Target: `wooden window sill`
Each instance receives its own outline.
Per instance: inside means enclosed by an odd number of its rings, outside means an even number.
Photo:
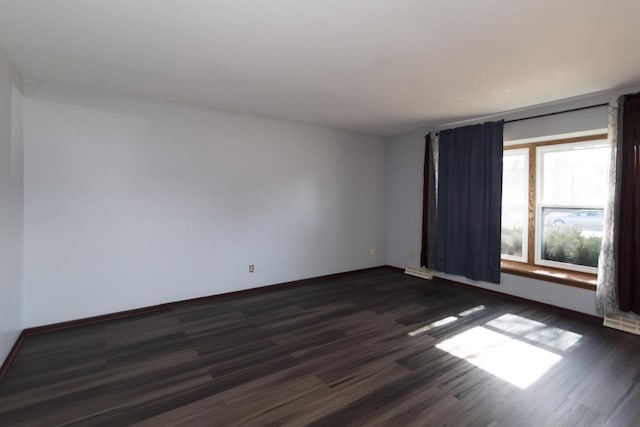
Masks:
[[[596,290],[597,277],[595,274],[572,271],[543,266],[536,266],[513,261],[501,260],[501,271],[504,273],[512,274],[561,284],[594,291]]]

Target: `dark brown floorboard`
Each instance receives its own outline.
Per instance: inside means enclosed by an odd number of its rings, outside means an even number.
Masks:
[[[571,317],[529,304],[510,301],[458,287],[434,283],[392,271],[378,270],[355,273],[302,286],[175,307],[135,316],[26,337],[0,388],[0,426],[22,425],[31,426],[74,425],[98,426],[135,424],[153,426],[175,425],[258,426],[270,425],[481,426],[637,426],[640,404],[640,337],[604,328],[587,320]],[[508,354],[513,343],[525,349],[501,364],[516,367],[500,377],[475,365],[486,351]],[[557,362],[526,387],[513,379],[533,369],[546,354],[556,358]],[[467,351],[467,361],[440,348],[461,335],[477,347]],[[501,338],[501,344],[471,341],[478,330]],[[432,328],[412,337],[408,333],[435,323]],[[479,305],[484,307],[464,316],[460,314]],[[450,323],[436,323],[449,317]]]

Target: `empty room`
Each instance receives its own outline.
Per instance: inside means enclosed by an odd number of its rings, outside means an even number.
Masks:
[[[0,426],[553,426],[637,426],[640,418],[640,177],[640,3],[636,0],[341,0],[0,0]]]

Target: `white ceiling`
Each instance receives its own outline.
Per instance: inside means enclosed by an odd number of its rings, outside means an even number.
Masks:
[[[0,42],[26,78],[66,83],[305,122],[373,134],[392,135],[448,121],[514,109],[613,88],[640,85],[640,0],[151,0],[0,0]]]

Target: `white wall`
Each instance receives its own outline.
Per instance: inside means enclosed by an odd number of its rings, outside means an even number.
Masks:
[[[25,173],[24,214],[24,279],[25,327],[40,325],[162,303],[385,264],[385,139],[288,122],[183,106],[35,82],[25,82],[24,109]],[[248,264],[255,264],[255,274],[248,273]],[[375,257],[368,254],[371,247],[377,248]]]
[[[425,128],[417,132],[387,139],[387,192],[389,201],[387,207],[387,264],[402,268],[411,265],[416,267],[419,263],[421,244],[422,214],[422,180],[425,142],[423,137],[429,130]],[[438,276],[488,289],[534,300],[590,314],[595,315],[595,292],[509,274],[501,274],[501,285],[482,282],[475,282],[462,277],[438,273]],[[506,124],[504,132],[505,141],[515,140],[607,128],[607,106],[598,108]],[[608,97],[616,93],[634,92],[620,90],[615,92],[600,94],[546,107],[522,111],[489,119],[494,120],[502,118],[507,120],[607,102]],[[474,122],[466,122],[455,126],[469,124]],[[439,126],[438,129],[449,126]]]
[[[21,78],[0,46],[0,364],[2,364],[22,329],[23,322],[22,315],[22,213],[23,199],[22,136]]]

